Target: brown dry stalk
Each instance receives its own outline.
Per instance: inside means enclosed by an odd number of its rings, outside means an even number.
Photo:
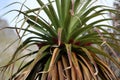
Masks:
[[[48,71],[52,70],[53,67],[57,56],[60,50],[58,49],[60,48],[55,48],[53,52],[52,58],[50,64]]]
[[[71,15],[74,16],[74,0],[71,0],[72,4],[72,7],[70,11]]]

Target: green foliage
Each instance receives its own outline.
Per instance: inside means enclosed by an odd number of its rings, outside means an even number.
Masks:
[[[24,32],[22,36],[22,38],[24,37],[27,32],[35,35],[29,37],[20,44],[13,56],[11,60],[5,67],[9,68],[12,65],[17,61],[32,56],[32,59],[19,67],[19,69],[12,75],[10,79],[23,80],[38,80],[36,79],[43,80],[65,80],[63,79],[72,80],[118,80],[116,76],[113,71],[109,68],[109,64],[102,59],[101,56],[106,58],[113,62],[118,68],[120,68],[120,64],[118,63],[119,59],[118,58],[116,59],[110,56],[104,49],[104,45],[106,46],[115,54],[114,50],[120,50],[118,46],[117,42],[119,42],[119,41],[115,36],[120,34],[112,34],[114,33],[108,31],[107,29],[113,29],[119,32],[115,27],[108,24],[105,24],[105,21],[109,21],[113,19],[103,16],[109,13],[108,12],[116,13],[116,11],[107,7],[102,5],[99,5],[93,6],[94,1],[90,0],[53,0],[55,1],[48,0],[48,3],[45,4],[42,0],[37,0],[37,1],[40,6],[39,8],[31,9],[27,8],[29,9],[27,11],[15,10],[17,11],[24,16],[22,27],[11,27],[11,29],[16,29]],[[17,56],[23,51],[29,47],[37,44],[38,50],[36,51],[29,52],[21,57],[19,58],[15,56]],[[47,18],[39,14],[43,11]],[[116,43],[107,42],[107,39],[111,39],[111,40]],[[27,23],[28,27],[25,27]],[[32,29],[30,28],[34,28],[34,30]]]

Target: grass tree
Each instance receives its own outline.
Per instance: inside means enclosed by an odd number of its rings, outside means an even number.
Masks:
[[[116,13],[116,11],[105,6],[101,5],[94,5],[92,4],[96,1],[92,0],[48,0],[46,4],[43,0],[37,0],[37,1],[40,6],[40,7],[33,9],[31,9],[27,7],[23,4],[22,6],[26,7],[28,9],[27,11],[17,10],[12,10],[20,13],[17,17],[22,14],[25,17],[18,22],[22,22],[21,27],[7,27],[11,29],[16,29],[16,30],[19,36],[19,31],[23,31],[22,37],[21,35],[20,38],[21,39],[28,34],[32,34],[25,39],[23,41],[19,46],[15,52],[9,63],[2,67],[2,69],[4,72],[11,68],[13,71],[15,65],[17,61],[26,59],[27,57],[31,57],[31,59],[24,63],[24,61],[21,61],[21,65],[19,67],[16,71],[11,72],[12,76],[11,74],[10,80],[118,80],[116,76],[113,71],[109,68],[109,64],[104,60],[100,57],[104,57],[108,59],[119,68],[120,68],[120,64],[115,52],[113,51],[115,50],[120,51],[120,46],[116,43],[120,40],[114,37],[114,36],[120,34],[115,34],[106,30],[109,28],[119,32],[119,30],[112,26],[106,23],[112,19],[105,16],[109,12]],[[22,52],[29,47],[35,45],[39,48],[35,51],[31,51],[27,53],[26,53],[19,57],[18,55]],[[114,55],[114,57],[110,56],[105,50],[104,47],[105,45],[111,50]],[[112,39],[115,43],[105,41],[108,39]],[[44,13],[44,17],[42,14],[40,13]]]

